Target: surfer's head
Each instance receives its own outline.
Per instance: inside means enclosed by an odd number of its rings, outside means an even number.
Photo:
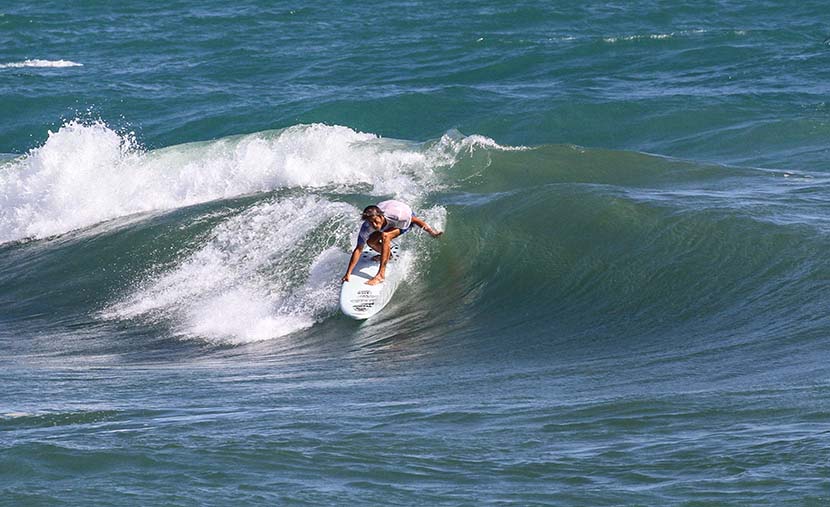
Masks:
[[[374,205],[371,205],[366,207],[363,211],[361,216],[362,220],[367,221],[376,229],[380,229],[383,227],[385,220],[383,212],[379,207]]]

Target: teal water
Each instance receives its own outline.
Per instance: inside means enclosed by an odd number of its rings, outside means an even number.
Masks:
[[[830,497],[827,460],[830,431],[830,317],[828,95],[830,48],[826,9],[820,2],[702,2],[563,5],[391,2],[373,4],[131,3],[86,2],[0,5],[0,505],[480,505],[825,505]],[[390,197],[403,199],[446,234],[437,241],[417,232],[402,239],[406,278],[390,307],[362,326],[338,314],[337,295],[362,206]]]

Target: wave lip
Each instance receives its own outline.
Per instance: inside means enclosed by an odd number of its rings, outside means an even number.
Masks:
[[[0,64],[0,68],[23,68],[27,67],[38,68],[57,68],[78,67],[82,67],[83,64],[68,60],[62,60],[27,59],[22,62],[13,62]]]

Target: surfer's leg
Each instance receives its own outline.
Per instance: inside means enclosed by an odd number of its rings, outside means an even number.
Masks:
[[[401,233],[401,229],[394,229],[392,231],[381,233],[381,253],[380,266],[377,275],[365,283],[369,285],[375,285],[382,282],[384,278],[386,265],[388,262],[390,256],[391,246],[391,241],[399,236]]]

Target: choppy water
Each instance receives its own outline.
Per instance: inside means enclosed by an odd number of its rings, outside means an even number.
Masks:
[[[819,2],[745,4],[710,2],[563,5],[388,2],[378,4],[150,3],[52,2],[0,6],[0,410],[0,488],[3,504],[188,505],[334,504],[431,505],[825,505],[829,498],[830,381],[828,126],[829,46],[826,8]],[[401,242],[410,268],[394,303],[363,326],[337,314],[337,295],[362,206],[389,197],[402,198],[447,233],[437,241],[415,232]]]

